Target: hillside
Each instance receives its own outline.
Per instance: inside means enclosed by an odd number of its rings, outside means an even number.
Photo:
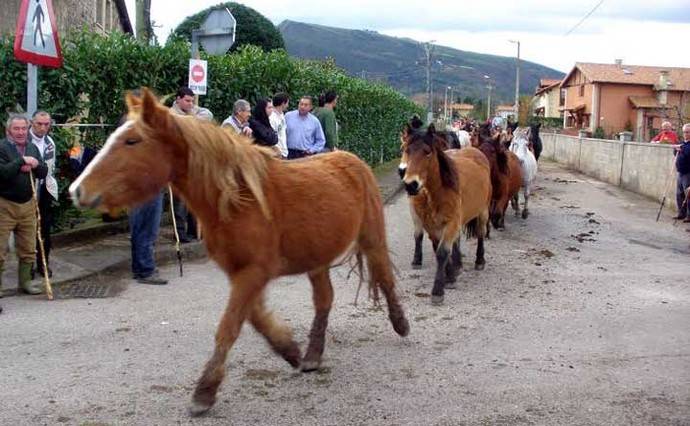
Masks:
[[[426,89],[426,76],[425,72],[426,58],[423,46],[414,40],[383,35],[373,31],[344,29],[284,20],[278,27],[282,35],[289,53],[293,56],[306,59],[316,59],[333,58],[337,65],[345,69],[351,74],[382,81],[408,95],[424,93]],[[443,95],[444,87],[453,86],[456,92],[460,89],[460,96],[486,97],[487,90],[483,75],[490,75],[495,82],[497,101],[510,103],[514,101],[515,58],[469,52],[436,45],[433,57],[435,63],[432,71],[434,91]],[[521,61],[521,94],[533,94],[540,78],[563,78],[562,72],[531,62]]]

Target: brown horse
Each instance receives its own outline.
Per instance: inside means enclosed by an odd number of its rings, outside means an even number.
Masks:
[[[504,228],[505,212],[510,201],[516,197],[522,185],[522,171],[518,157],[510,151],[506,150],[498,138],[492,137],[488,131],[488,126],[482,126],[477,136],[479,143],[478,149],[483,152],[490,164],[491,172],[492,193],[491,214],[491,221],[495,229]]]
[[[252,145],[250,140],[210,123],[172,114],[145,88],[141,99],[128,95],[129,120],[112,134],[102,150],[70,189],[75,204],[105,209],[142,202],[157,194],[169,181],[203,225],[208,254],[229,276],[232,288],[230,298],[217,330],[215,349],[195,389],[191,409],[193,415],[204,413],[214,405],[218,388],[224,378],[226,358],[246,319],[291,366],[310,371],[319,368],[324,347],[324,338],[333,297],[329,268],[350,254],[355,254],[358,264],[366,257],[372,293],[377,298],[379,288],[383,291],[388,305],[389,317],[395,331],[402,336],[408,335],[409,325],[395,291],[393,274],[386,241],[382,204],[376,181],[369,167],[355,156],[342,151],[289,162],[274,159],[270,150]],[[271,313],[264,304],[264,291],[271,278],[307,272],[312,285],[315,313],[306,353],[303,358],[289,328]]]
[[[410,198],[412,216],[415,227],[415,249],[412,266],[421,266],[421,248],[424,230],[428,233],[436,252],[437,268],[432,294],[432,304],[441,304],[444,297],[444,288],[452,288],[462,263],[459,243],[463,227],[469,236],[476,236],[478,240],[475,264],[477,270],[483,269],[485,264],[483,240],[487,229],[491,196],[490,168],[488,162],[481,152],[470,146],[461,150],[444,150],[444,144],[436,136],[434,126],[430,125],[426,132],[413,130],[407,126],[403,133],[403,162],[399,169],[403,178],[406,190]]]

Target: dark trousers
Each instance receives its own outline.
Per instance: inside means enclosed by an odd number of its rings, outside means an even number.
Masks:
[[[44,183],[38,188],[39,194],[39,199],[38,206],[41,219],[40,224],[40,231],[43,242],[43,246],[45,250],[45,256],[46,264],[49,265],[49,257],[52,245],[50,233],[53,223],[53,213],[52,202],[53,198],[47,190]],[[37,250],[36,259],[36,268],[41,274],[43,270],[43,267],[40,244],[39,243],[38,238],[36,238],[36,246]]]
[[[189,211],[181,198],[174,196],[173,199],[174,214],[176,223],[177,232],[180,239],[197,238],[197,226],[195,218]]]
[[[288,149],[288,159],[293,159],[302,158],[308,156],[308,153],[305,151],[292,149]]]
[[[690,207],[686,201],[686,192],[689,187],[690,189],[690,173],[686,174],[680,174],[680,172],[677,176],[676,201],[678,209],[678,216],[690,217]]]
[[[159,194],[156,198],[129,211],[129,222],[131,237],[132,270],[134,279],[150,277],[154,272],[156,267],[155,263],[154,250],[159,231],[162,212],[163,200],[163,194]]]

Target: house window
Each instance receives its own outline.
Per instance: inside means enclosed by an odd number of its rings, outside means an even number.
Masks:
[[[566,89],[561,89],[560,91],[559,106],[564,106],[565,104]]]
[[[583,84],[579,86],[579,95],[580,97],[584,97],[584,84]]]

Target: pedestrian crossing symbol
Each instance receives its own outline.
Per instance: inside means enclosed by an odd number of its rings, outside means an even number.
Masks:
[[[52,4],[52,0],[22,0],[19,16],[17,21],[14,48],[14,53],[17,60],[34,64],[57,68],[62,66],[62,56]]]

